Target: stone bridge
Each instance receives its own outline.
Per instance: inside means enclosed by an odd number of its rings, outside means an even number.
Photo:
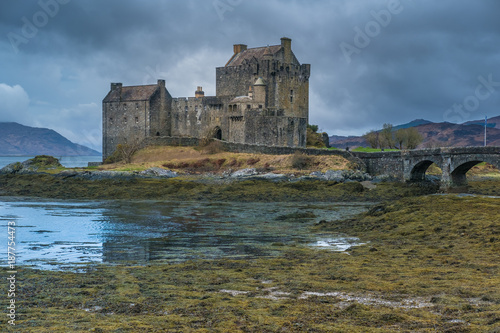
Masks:
[[[442,170],[441,183],[441,188],[446,189],[453,187],[465,186],[467,184],[466,173],[475,165],[482,162],[488,162],[500,170],[500,147],[464,147],[462,148],[442,148],[415,150],[406,150],[395,152],[353,153],[356,157],[361,159],[366,165],[368,174],[375,175],[388,174],[401,180],[408,181],[419,181],[424,180],[426,171],[433,162]]]

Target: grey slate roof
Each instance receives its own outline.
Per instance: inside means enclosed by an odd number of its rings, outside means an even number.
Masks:
[[[108,102],[141,101],[145,101],[149,100],[156,91],[158,89],[158,85],[142,85],[140,86],[125,86],[120,89],[116,89],[112,91],[111,90],[102,102]],[[119,94],[121,90],[121,95]]]
[[[234,55],[225,66],[238,66],[242,64],[246,60],[250,61],[252,58],[256,58],[257,60],[261,60],[269,47],[271,55],[277,54],[276,53],[281,50],[281,45],[275,45],[271,46],[267,46],[263,47],[251,48]]]

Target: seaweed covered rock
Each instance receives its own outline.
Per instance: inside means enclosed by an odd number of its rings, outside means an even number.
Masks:
[[[44,155],[39,155],[35,157],[27,160],[23,162],[18,162],[12,163],[6,166],[0,170],[0,174],[27,174],[34,173],[42,171],[58,169],[59,168],[63,168],[58,159],[52,156]]]
[[[318,172],[314,172],[310,174],[310,176],[331,181],[341,182],[352,181],[367,181],[372,180],[372,177],[368,174],[364,172],[357,170],[328,170],[324,173]]]

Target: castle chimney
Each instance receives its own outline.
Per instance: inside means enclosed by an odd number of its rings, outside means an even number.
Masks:
[[[286,37],[282,37],[284,38],[281,38],[281,46],[284,51],[284,63],[288,64],[292,63],[292,58],[291,43],[291,39]]]
[[[234,54],[237,54],[246,50],[247,50],[247,45],[243,44],[236,44],[233,46],[234,50]]]
[[[122,86],[122,83],[111,83],[111,91],[113,91],[119,89],[121,90]]]
[[[195,98],[203,98],[204,96],[204,91],[203,91],[201,86],[198,86],[196,91],[195,92]]]
[[[159,87],[160,91],[160,108],[162,113],[165,112],[166,112],[166,87],[165,80],[159,79],[157,81],[157,86]]]

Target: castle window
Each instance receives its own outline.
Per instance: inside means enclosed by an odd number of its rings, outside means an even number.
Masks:
[[[138,124],[139,122],[139,118],[137,117],[135,117],[135,123]]]
[[[127,117],[124,117],[123,120],[126,125],[127,122]]]
[[[185,106],[185,112],[188,112],[188,106]]]
[[[113,119],[111,116],[109,119],[110,124],[113,124]]]
[[[251,105],[247,105],[247,108],[248,110],[251,109]]]
[[[292,89],[290,92],[290,102],[293,103],[294,93],[294,92]]]
[[[263,105],[259,105],[259,109],[262,109],[263,107]]]

